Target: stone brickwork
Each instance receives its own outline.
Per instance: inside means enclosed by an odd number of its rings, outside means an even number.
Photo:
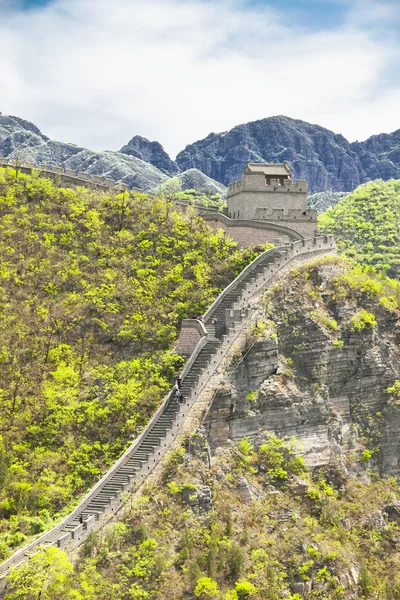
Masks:
[[[195,319],[184,319],[182,321],[181,328],[178,340],[174,348],[175,352],[183,356],[190,356],[195,349],[200,340],[207,335],[207,333],[202,322]]]
[[[307,181],[301,180],[294,182],[288,164],[247,163],[241,179],[229,185],[228,190],[226,216],[233,221],[250,222],[252,230],[256,227],[254,223],[265,222],[265,230],[276,231],[271,224],[281,224],[292,230],[299,232],[303,238],[315,234],[317,225],[317,210],[307,208]],[[262,234],[252,231],[240,232],[231,227],[230,234],[241,246],[257,243],[275,242],[276,237],[273,233],[269,238],[266,233]],[[250,238],[253,234],[257,242],[251,242]],[[289,240],[299,239],[289,234]],[[286,239],[281,237],[277,239]]]
[[[278,245],[303,239],[313,237],[316,232],[316,224],[310,221],[308,222],[301,221],[297,222],[268,222],[253,220],[248,221],[244,220],[232,219],[221,213],[204,209],[199,211],[200,215],[205,219],[208,225],[214,229],[221,228],[242,247],[247,246],[271,243]]]

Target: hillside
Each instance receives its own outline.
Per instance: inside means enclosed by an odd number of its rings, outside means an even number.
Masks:
[[[319,228],[321,232],[331,233],[335,235],[339,247],[349,256],[361,263],[375,266],[379,269],[384,269],[392,276],[398,277],[400,270],[400,180],[391,180],[386,182],[379,180],[364,184],[348,195],[337,204],[319,217]]]
[[[232,353],[232,362],[204,426],[196,431],[170,456],[157,485],[148,485],[140,497],[131,497],[124,518],[87,539],[74,569],[65,553],[55,547],[40,553],[10,576],[10,600],[35,599],[39,584],[49,600],[191,599],[238,600],[364,599],[397,600],[399,593],[400,490],[395,478],[380,476],[395,466],[390,454],[397,444],[393,443],[394,427],[399,427],[399,359],[398,339],[399,314],[396,283],[352,267],[338,258],[317,260],[296,270],[268,292],[258,305],[258,315],[249,330],[246,346]],[[225,425],[230,431],[230,440],[218,441],[216,435]],[[278,369],[272,368],[271,349],[278,361]],[[253,433],[243,436],[239,432],[250,425]],[[303,432],[301,442],[289,436]]]
[[[254,253],[242,251],[218,233],[213,234],[193,212],[176,212],[172,204],[164,199],[132,194],[108,195],[82,188],[74,190],[55,187],[50,180],[18,174],[11,169],[0,169],[1,343],[0,365],[2,410],[0,416],[0,559],[5,558],[11,550],[50,526],[55,518],[67,511],[121,453],[131,438],[136,436],[170,387],[174,372],[181,366],[181,359],[170,352],[179,319],[201,313],[219,290],[230,282]]]

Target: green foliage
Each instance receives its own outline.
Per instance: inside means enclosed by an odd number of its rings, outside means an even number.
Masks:
[[[258,395],[256,391],[252,390],[246,395],[246,399],[250,402],[256,402],[257,400]]]
[[[387,389],[387,392],[394,397],[398,399],[400,399],[400,380],[395,380],[395,381],[391,387],[390,385]],[[0,461],[1,459],[1,454],[0,456]]]
[[[351,331],[360,331],[368,327],[374,328],[377,324],[376,319],[374,314],[368,312],[363,308],[358,311],[358,313],[351,318]]]
[[[216,598],[219,594],[218,583],[209,577],[202,577],[198,579],[197,584],[195,588],[194,593],[196,597],[201,599]]]
[[[322,232],[334,234],[340,249],[344,250],[348,256],[355,258],[357,262],[376,266],[379,270],[388,271],[392,277],[399,273],[400,263],[399,237],[400,225],[400,181],[396,180],[385,181],[377,180],[363,184],[319,217],[319,228]]]
[[[65,553],[57,548],[51,547],[37,553],[27,562],[12,570],[7,580],[11,591],[6,594],[7,600],[36,600],[40,598],[42,600],[69,600],[74,598],[77,600],[82,598],[80,594],[73,592],[71,588],[72,580],[73,568]]]
[[[221,232],[213,233],[193,209],[177,212],[169,200],[125,192],[109,195],[86,189],[64,189],[37,175],[27,176],[9,169],[0,169],[0,398],[2,409],[0,417],[0,542],[12,548],[48,527],[93,484],[141,430],[169,388],[182,359],[170,352],[180,319],[202,313],[222,287],[231,281],[248,256]]]
[[[251,442],[249,441],[248,437],[244,437],[239,444],[239,449],[241,453],[245,456],[249,456],[253,450],[253,446]]]
[[[245,600],[249,598],[255,594],[257,590],[256,589],[256,588],[251,582],[247,581],[242,581],[240,582],[236,582],[235,586],[235,590],[238,600]]]
[[[332,343],[334,347],[338,348],[342,348],[344,346],[344,342],[343,340],[335,339]]]
[[[263,444],[259,447],[258,454],[259,462],[267,472],[270,477],[276,481],[283,481],[287,479],[289,475],[299,475],[305,472],[305,467],[303,458],[296,455],[297,446],[294,438],[287,442],[272,433]]]

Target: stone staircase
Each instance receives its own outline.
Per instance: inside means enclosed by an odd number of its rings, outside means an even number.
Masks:
[[[57,526],[20,550],[0,566],[0,594],[6,590],[6,575],[10,568],[19,565],[37,551],[38,546],[44,547],[54,545],[61,548],[72,549],[80,545],[86,538],[90,530],[104,525],[114,518],[125,502],[124,491],[136,492],[173,443],[202,390],[215,372],[229,350],[241,327],[246,326],[249,317],[248,304],[251,297],[269,285],[285,266],[303,262],[318,255],[336,252],[333,236],[322,236],[317,238],[295,242],[289,245],[271,249],[257,257],[220,295],[204,315],[204,334],[196,344],[182,371],[183,387],[183,401],[179,402],[172,393],[168,394],[142,433],[69,515]]]

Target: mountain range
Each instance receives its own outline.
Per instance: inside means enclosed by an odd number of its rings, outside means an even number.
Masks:
[[[384,180],[400,178],[400,129],[390,134],[375,135],[365,141],[349,143],[343,136],[320,126],[282,116],[271,117],[241,125],[223,133],[211,133],[205,138],[187,146],[174,160],[167,154],[160,143],[136,135],[118,151],[95,152],[73,144],[50,140],[33,124],[20,118],[0,114],[0,156],[37,163],[53,164],[108,177],[147,190],[154,189],[162,185],[171,177],[178,176],[183,189],[196,188],[210,194],[225,193],[225,186],[239,178],[247,161],[281,162],[288,161],[296,179],[307,179],[310,194],[331,190],[337,192],[349,192],[368,180],[380,178]]]

